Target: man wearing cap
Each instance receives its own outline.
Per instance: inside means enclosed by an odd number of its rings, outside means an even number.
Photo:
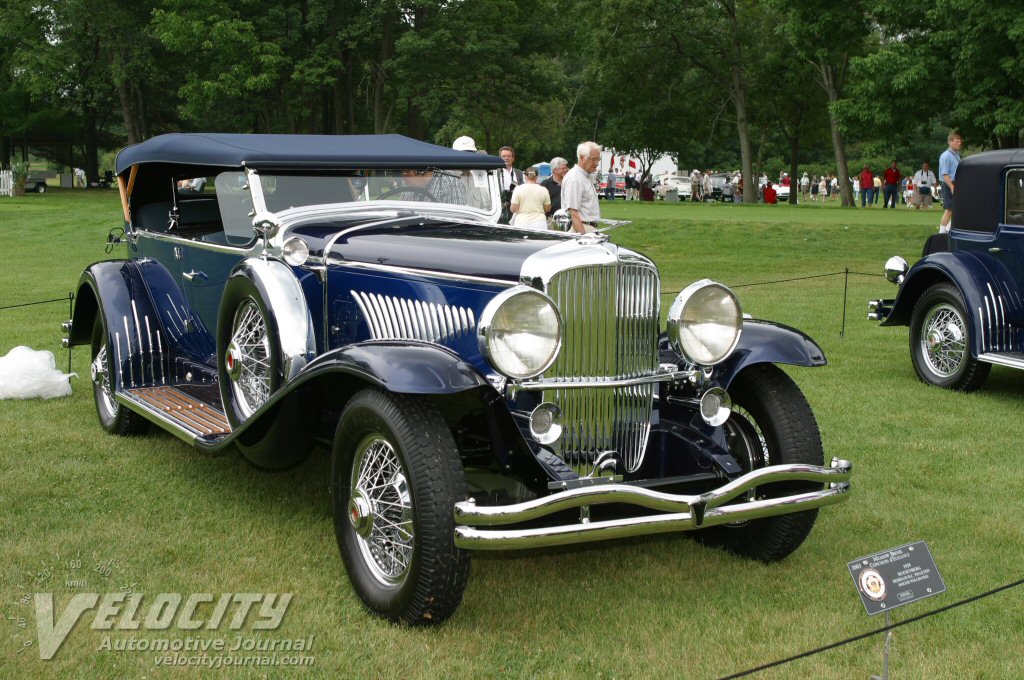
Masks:
[[[490,208],[491,201],[486,188],[486,176],[484,171],[463,170],[460,178],[468,200],[467,206],[486,210]],[[464,136],[457,137],[452,146],[453,150],[475,153],[479,152],[472,137]]]
[[[590,175],[598,170],[601,159],[600,147],[592,141],[587,141],[577,145],[577,164],[565,175],[561,190],[561,204],[568,212],[571,218],[573,232],[584,233],[595,230],[600,216],[600,210],[596,188]]]

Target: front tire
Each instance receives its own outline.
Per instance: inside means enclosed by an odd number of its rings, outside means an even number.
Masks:
[[[112,355],[107,330],[101,314],[97,313],[94,320],[91,342],[91,373],[96,407],[99,421],[104,430],[113,435],[126,437],[144,434],[149,429],[149,423],[143,417],[115,401],[111,364]]]
[[[970,330],[966,308],[960,291],[952,283],[944,282],[929,287],[917,302],[912,315],[910,335],[910,351],[915,370],[922,381],[938,387],[962,391],[974,391],[982,385],[990,372],[991,365],[978,361],[972,356]]]
[[[731,451],[745,473],[771,465],[788,464],[823,465],[823,450],[820,435],[813,412],[799,388],[786,373],[772,364],[759,364],[743,370],[730,385],[730,395],[733,400],[733,413],[724,426]],[[697,531],[695,537],[703,543],[723,548],[736,554],[765,562],[779,561],[797,549],[809,534],[816,520],[818,510],[814,509],[735,524],[719,526]],[[751,490],[748,500],[789,495],[821,487],[812,484],[794,482],[774,484]]]
[[[453,614],[460,603],[468,579],[470,555],[454,546],[454,505],[467,497],[461,461],[446,423],[434,409],[412,398],[367,389],[353,396],[341,415],[333,446],[332,497],[335,529],[341,555],[354,590],[370,612],[392,621],[418,625],[441,623]]]

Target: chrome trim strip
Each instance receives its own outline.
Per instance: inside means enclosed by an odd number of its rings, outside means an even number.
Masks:
[[[977,357],[979,361],[1018,369],[1024,369],[1024,354],[1015,355],[995,353],[982,353]]]
[[[514,281],[432,270],[373,263],[368,263],[345,260],[331,262],[329,257],[328,264],[333,264],[356,268],[397,273],[428,278],[438,278],[463,282],[483,283],[491,285],[497,285],[510,288],[518,284]]]
[[[243,246],[238,247],[222,244],[218,244],[196,239],[191,239],[169,233],[153,232],[136,228],[136,232],[140,238],[148,238],[153,240],[174,243],[187,243],[189,248],[222,253],[227,253],[252,257],[258,256],[263,252],[262,243],[259,239],[249,245],[248,249]]]

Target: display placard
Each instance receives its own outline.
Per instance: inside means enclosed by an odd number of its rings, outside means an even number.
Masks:
[[[875,615],[945,591],[945,586],[925,541],[920,541],[859,558],[848,563],[848,568],[868,614]]]

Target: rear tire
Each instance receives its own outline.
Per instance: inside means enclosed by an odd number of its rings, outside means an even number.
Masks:
[[[929,287],[915,305],[912,316],[910,332],[910,353],[915,370],[922,381],[938,387],[967,392],[978,389],[985,382],[992,365],[977,360],[972,356],[970,330],[966,308],[960,291],[950,282],[942,282]]]
[[[730,395],[733,400],[733,412],[725,426],[730,449],[745,473],[771,465],[802,463],[823,466],[823,450],[820,435],[813,412],[799,388],[782,370],[772,364],[758,364],[742,371],[730,385]],[[739,555],[765,562],[773,562],[785,558],[799,547],[809,534],[816,520],[818,510],[814,509],[730,525],[717,526],[695,532],[695,537],[703,543],[722,548]],[[821,486],[804,482],[788,482],[752,489],[748,499],[784,496],[815,489]]]
[[[415,399],[369,388],[355,395],[342,412],[333,445],[332,492],[335,528],[340,552],[354,590],[371,612],[386,619],[416,625],[439,624],[451,616],[460,604],[469,575],[470,555],[454,546],[454,504],[467,498],[462,464],[447,425],[435,410]]]
[[[111,357],[117,355],[111,351],[108,334],[101,313],[97,313],[93,323],[91,346],[91,371],[95,402],[99,421],[104,430],[113,435],[126,437],[144,434],[149,428],[149,421],[115,401],[113,384],[111,378]]]

